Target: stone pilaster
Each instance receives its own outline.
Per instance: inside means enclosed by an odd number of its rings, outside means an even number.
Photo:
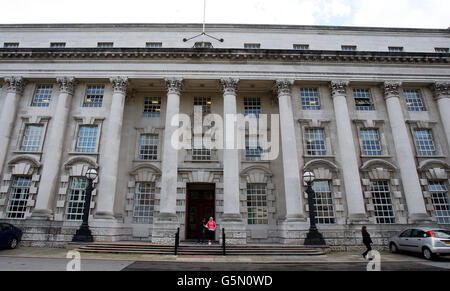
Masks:
[[[348,82],[346,81],[339,80],[331,82],[330,87],[333,100],[337,129],[339,148],[340,160],[342,168],[342,173],[344,180],[345,191],[348,210],[348,223],[363,223],[367,222],[367,215],[365,209],[358,164],[356,155],[356,151],[347,102],[347,90]]]
[[[400,170],[401,177],[409,214],[409,223],[417,223],[431,221],[427,213],[416,167],[415,158],[409,137],[400,101],[400,88],[402,84],[399,82],[385,82],[382,88],[384,91],[384,95],[387,106],[388,115],[393,135],[394,142],[397,160]]]
[[[33,211],[32,216],[33,219],[51,219],[53,214],[51,203],[57,190],[57,185],[63,150],[66,128],[76,81],[74,77],[62,77],[56,79],[59,84],[59,95],[56,101],[57,102],[55,114],[51,120],[51,125],[48,136],[49,143],[48,143],[43,165],[42,176],[40,183],[39,192],[37,196],[36,205]]]
[[[450,82],[435,82],[431,87],[436,101],[438,106],[438,108],[442,122],[443,127],[445,132],[447,141],[447,144],[450,148]]]
[[[2,173],[11,137],[11,135],[15,122],[18,106],[19,108],[20,97],[22,96],[26,82],[22,77],[18,76],[11,76],[4,79],[6,86],[7,93],[1,110],[0,123],[0,174]]]
[[[99,186],[97,205],[95,216],[96,219],[114,219],[114,206],[116,194],[117,177],[118,173],[121,135],[122,130],[123,116],[126,93],[128,86],[128,77],[115,77],[110,79],[113,89],[112,101],[110,110],[109,119],[106,129],[104,143],[103,152],[100,159],[101,163],[101,166],[99,170]]]

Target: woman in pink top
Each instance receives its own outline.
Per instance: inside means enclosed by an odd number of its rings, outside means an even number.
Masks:
[[[211,245],[213,240],[215,239],[216,222],[213,219],[213,217],[210,217],[209,220],[206,225],[207,229],[208,229],[209,241],[208,245]]]

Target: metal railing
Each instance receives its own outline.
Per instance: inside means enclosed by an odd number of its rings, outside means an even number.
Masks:
[[[175,244],[174,255],[177,256],[179,246],[180,238],[180,227],[179,229],[178,227],[177,232],[175,235]]]
[[[226,256],[226,239],[225,230],[226,229],[222,228],[222,242],[223,256]]]

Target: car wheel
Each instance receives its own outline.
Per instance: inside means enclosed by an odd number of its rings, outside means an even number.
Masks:
[[[396,245],[393,243],[391,243],[390,246],[390,252],[393,253],[398,253],[398,249]]]
[[[13,238],[10,243],[9,247],[10,249],[14,249],[18,246],[18,242],[17,238]]]
[[[424,249],[423,247],[422,253],[424,258],[428,260],[432,260],[434,256],[430,249],[426,247]]]

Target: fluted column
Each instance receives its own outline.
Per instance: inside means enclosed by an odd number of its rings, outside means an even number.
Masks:
[[[6,77],[5,79],[7,93],[1,110],[0,123],[0,175],[2,171],[4,166],[12,131],[15,122],[18,106],[20,101],[20,97],[22,96],[26,81],[21,77],[15,76],[10,77]]]
[[[305,221],[300,181],[300,172],[298,160],[297,147],[291,98],[292,98],[292,90],[293,80],[277,80],[276,82],[275,89],[278,96],[280,116],[281,143],[282,147],[283,175],[285,191],[286,207],[286,221]]]
[[[432,90],[436,101],[446,136],[447,144],[450,148],[450,82],[437,82],[432,85]]]
[[[57,184],[63,150],[66,127],[72,101],[72,97],[74,93],[74,87],[76,82],[74,77],[64,77],[56,79],[59,84],[59,95],[57,99],[56,111],[51,121],[51,125],[48,136],[48,143],[44,157],[43,167],[39,190],[37,197],[36,204],[32,214],[32,218],[45,219],[51,218],[53,214],[51,202],[57,188]]]
[[[408,208],[410,222],[414,222],[429,221],[430,219],[427,214],[423,196],[416,167],[415,158],[405,121],[400,100],[400,92],[401,82],[385,82],[383,86],[389,119],[393,135],[396,154],[402,180],[403,187]]]
[[[101,160],[101,166],[99,170],[99,187],[96,213],[95,217],[101,219],[114,219],[114,208],[119,162],[121,137],[125,99],[128,85],[128,77],[115,77],[110,79],[113,87],[113,92],[108,124],[106,130],[104,142],[105,145]]]
[[[239,185],[240,181],[239,176],[239,153],[237,145],[237,126],[234,118],[236,117],[237,111],[237,104],[236,100],[237,90],[239,80],[230,78],[231,79],[223,79],[220,81],[223,89],[224,123],[224,145],[230,144],[232,140],[234,146],[231,150],[225,146],[223,153],[224,181],[224,209],[223,220],[241,220],[240,209],[240,202]]]
[[[357,223],[366,221],[367,219],[362,191],[361,182],[356,154],[356,151],[347,102],[347,91],[348,81],[332,81],[330,85],[333,100],[337,129],[340,158],[345,187],[349,222],[352,223]]]
[[[162,220],[176,221],[176,200],[177,186],[178,164],[178,151],[172,144],[172,136],[178,127],[177,122],[172,122],[175,117],[179,114],[180,106],[180,98],[182,87],[182,79],[172,78],[166,79],[167,96],[166,117],[165,124],[162,166],[161,188],[160,209],[159,219]],[[171,125],[176,123],[176,126]]]

